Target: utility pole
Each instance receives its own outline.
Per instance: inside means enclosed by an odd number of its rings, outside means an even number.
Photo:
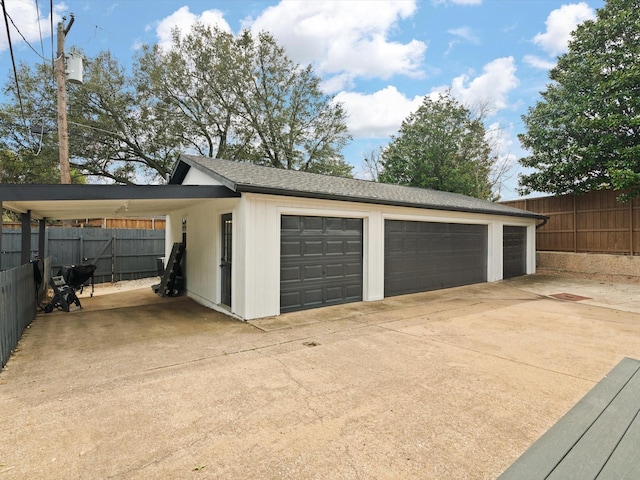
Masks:
[[[61,181],[62,184],[71,184],[69,157],[68,129],[67,120],[66,83],[65,39],[74,21],[74,16],[72,13],[69,23],[65,28],[63,22],[58,22],[57,33],[57,55],[55,65],[55,74],[57,85],[57,117],[59,148],[59,157]],[[65,16],[62,21],[66,20]]]

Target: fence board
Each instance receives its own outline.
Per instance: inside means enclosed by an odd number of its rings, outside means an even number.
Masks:
[[[141,229],[164,230],[166,227],[166,220],[163,218],[99,218],[97,219],[91,219],[77,220],[73,221],[73,227],[91,227],[100,228],[123,229]],[[4,222],[4,229],[20,229],[22,224],[18,222]],[[61,226],[64,224],[60,223],[54,226]]]
[[[36,315],[38,306],[43,299],[48,288],[47,280],[50,270],[50,257],[44,260],[44,280],[37,291],[34,279],[34,270],[32,264],[27,264],[11,269],[0,272],[0,368],[4,367],[20,339],[25,328],[32,322]]]
[[[98,267],[94,275],[95,283],[101,283],[151,277],[157,275],[157,258],[164,256],[165,238],[165,230],[151,230],[79,228],[46,227],[46,256],[52,256],[51,270],[55,273],[61,266],[94,263]],[[3,268],[11,268],[20,265],[20,231],[3,230],[2,261]],[[31,258],[37,255],[38,229],[33,229],[31,235]]]
[[[35,284],[33,278],[33,269],[31,263],[13,269],[0,272],[0,364],[3,368],[27,325],[32,321],[36,313]]]
[[[596,253],[640,255],[640,198],[626,203],[618,202],[616,198],[621,192],[606,190],[604,191],[595,191],[582,195],[568,195],[506,201],[500,203],[550,216],[548,223],[536,231],[537,251],[559,251],[585,253]]]

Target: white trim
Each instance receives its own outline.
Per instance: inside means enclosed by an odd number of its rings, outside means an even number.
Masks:
[[[187,297],[192,299],[198,303],[206,307],[225,314],[239,320],[245,321],[243,318],[237,315],[224,305],[215,303],[201,296],[190,291],[187,291]]]

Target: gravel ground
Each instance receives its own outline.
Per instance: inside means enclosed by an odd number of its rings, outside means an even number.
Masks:
[[[109,294],[144,288],[150,288],[151,286],[160,282],[160,277],[150,277],[146,278],[110,283],[95,284],[94,296]],[[91,289],[90,287],[84,289],[83,293],[78,296],[82,298],[90,296]]]

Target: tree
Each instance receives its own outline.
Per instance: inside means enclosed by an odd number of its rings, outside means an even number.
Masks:
[[[166,120],[182,129],[184,142],[202,155],[241,160],[282,168],[346,176],[351,176],[351,168],[343,159],[341,151],[350,138],[346,128],[346,114],[341,105],[320,91],[320,80],[310,67],[294,64],[270,34],[263,32],[254,37],[247,30],[237,36],[197,23],[185,36],[178,30],[174,30],[172,47],[166,53],[158,46],[145,49],[139,60],[138,88],[162,100],[162,108],[171,113]]]
[[[16,152],[8,149],[4,149],[0,151],[0,183],[33,184],[51,184],[60,182],[60,175],[58,167],[58,162],[52,160],[52,155],[36,155],[35,152],[28,151]]]
[[[79,183],[79,174],[107,178],[117,183],[139,183],[145,175],[149,181],[169,173],[177,155],[174,143],[168,149],[162,126],[142,116],[143,109],[132,85],[123,68],[107,52],[85,60],[84,85],[67,84],[68,104],[69,150],[73,181]],[[0,136],[3,140],[1,147],[16,156],[12,167],[16,181],[27,182],[30,177],[49,183],[59,183],[59,172],[56,177],[50,175],[52,168],[58,169],[59,162],[56,130],[56,92],[50,65],[45,63],[31,66],[22,63],[17,71],[20,88],[20,102],[13,79],[9,80],[4,89],[8,102],[0,107]],[[15,171],[18,165],[29,166],[29,171],[20,176]]]
[[[141,91],[135,78],[128,75],[122,65],[108,52],[103,52],[85,62],[86,66],[83,85],[70,85],[69,90],[69,121],[70,153],[73,165],[83,170],[86,175],[110,179],[116,183],[129,184],[161,182],[170,172],[184,143],[180,131],[170,128],[172,124],[166,120],[167,114],[158,104],[157,99]]]
[[[350,138],[346,128],[346,114],[342,106],[320,91],[320,80],[311,69],[293,63],[270,35],[262,33],[254,37],[246,31],[237,37],[197,23],[185,36],[176,29],[171,49],[165,52],[159,46],[145,47],[136,59],[130,74],[108,51],[91,58],[85,57],[84,85],[68,84],[68,117],[71,166],[86,175],[106,178],[116,183],[128,184],[162,182],[171,169],[181,151],[196,151],[202,155],[320,173],[351,176],[351,166],[344,161],[341,151]],[[1,147],[20,155],[41,148],[57,160],[57,145],[55,135],[44,135],[42,140],[29,132],[28,126],[16,128],[23,115],[29,124],[36,122],[52,133],[56,131],[55,87],[49,64],[21,66],[19,74],[22,108],[12,79],[7,82],[6,93],[10,101],[0,107],[0,138],[8,140]]]
[[[549,72],[551,82],[541,94],[542,99],[523,116],[526,132],[518,136],[522,144],[532,154],[519,160],[520,164],[536,171],[520,175],[520,191],[524,194],[537,191],[555,194],[582,193],[592,190],[613,188],[629,192],[621,198],[626,199],[640,195],[640,23],[637,16],[640,5],[639,0],[607,0],[605,6],[598,11],[596,21],[586,21],[573,32],[568,52],[559,57],[557,65]]]
[[[489,174],[495,158],[491,156],[491,149],[485,138],[485,128],[480,120],[472,118],[471,112],[446,93],[435,99],[425,96],[422,105],[403,122],[398,135],[393,137],[391,143],[381,154],[383,170],[379,175],[378,181],[459,193],[488,200],[492,195]]]
[[[362,166],[363,171],[365,178],[373,181],[378,183],[380,175],[384,169],[382,155],[383,150],[384,152],[384,147],[379,147],[376,149],[374,149],[365,155]]]
[[[0,183],[31,183],[54,184],[60,182],[59,163],[57,144],[50,134],[55,132],[55,85],[50,64],[40,64],[31,68],[22,63],[17,71],[23,103],[18,101],[13,77],[5,86],[4,93],[15,101],[2,106],[0,110]],[[72,169],[72,183],[84,183],[84,180],[77,169]]]

